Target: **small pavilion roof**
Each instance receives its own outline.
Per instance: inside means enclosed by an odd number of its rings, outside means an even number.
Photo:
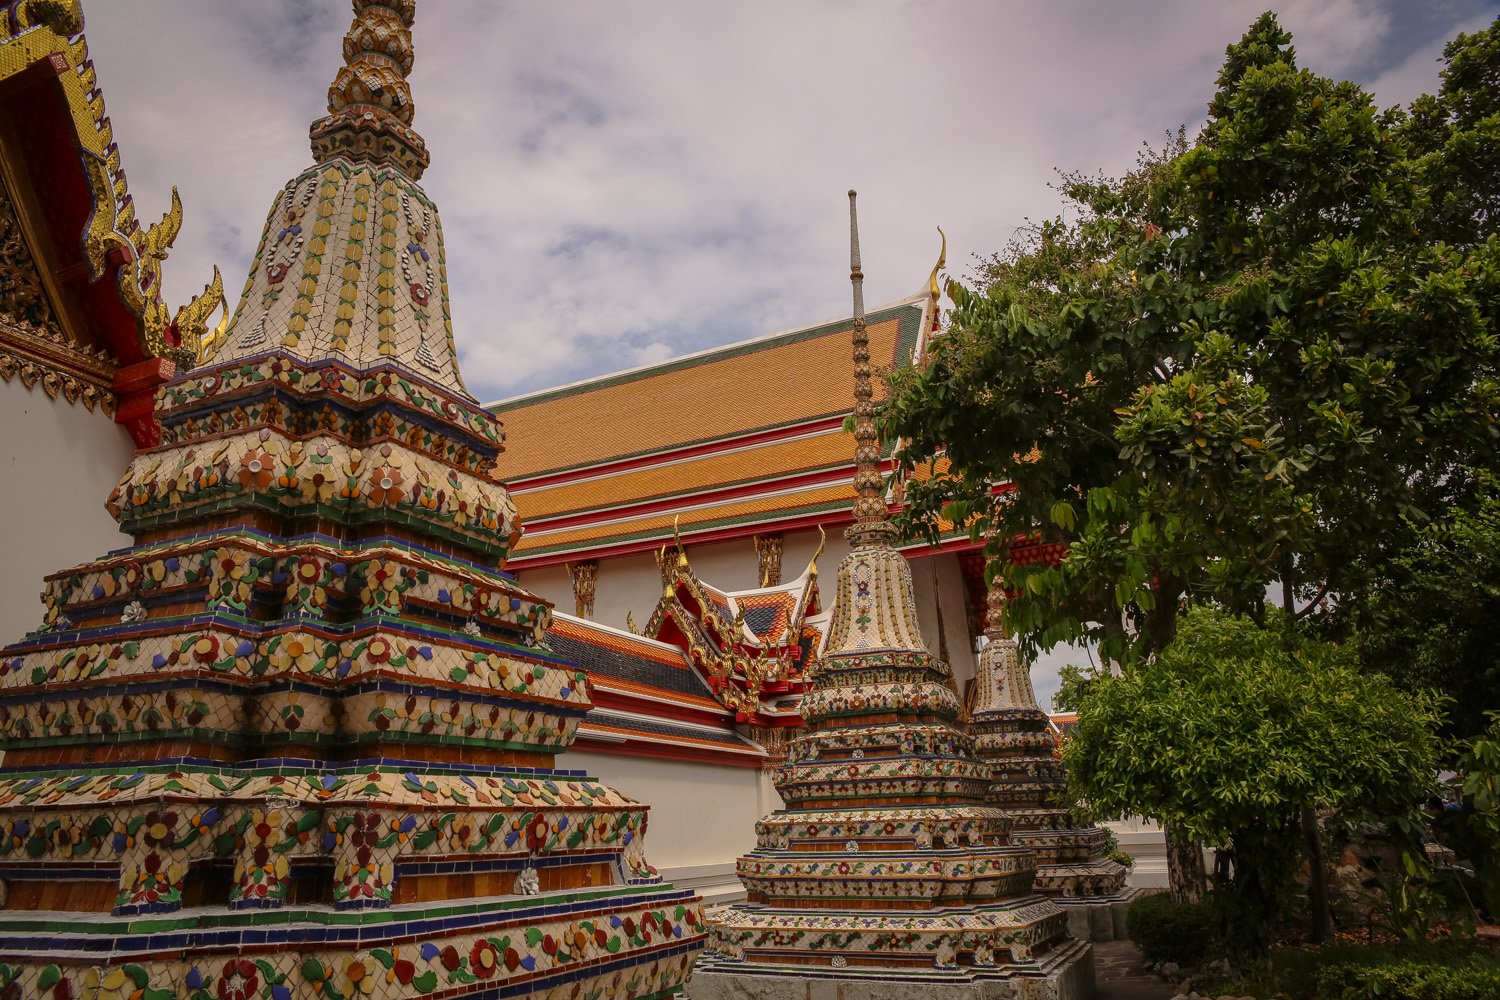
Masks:
[[[577,748],[608,747],[613,752],[645,756],[678,758],[733,765],[760,766],[765,751],[736,732],[734,716],[713,694],[703,677],[691,667],[678,647],[573,616],[557,612],[547,638],[554,651],[589,673],[595,707],[579,726]]]

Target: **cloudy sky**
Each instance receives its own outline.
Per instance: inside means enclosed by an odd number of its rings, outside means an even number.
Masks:
[[[456,334],[469,387],[487,401],[848,314],[846,189],[859,188],[867,302],[887,302],[920,288],[937,255],[936,225],[950,234],[950,271],[965,274],[974,254],[998,250],[1025,220],[1055,214],[1054,169],[1122,172],[1143,142],[1201,121],[1226,44],[1238,39],[1269,0],[910,0],[635,0],[421,0],[415,28],[414,119],[433,156],[423,184],[443,213]],[[322,113],[351,11],[342,0],[138,0],[87,5],[87,32],[140,215],[151,218],[178,185],[187,215],[165,278],[174,306],[198,290],[218,263],[231,296],[239,292],[273,195],[308,162],[307,125]],[[1363,83],[1387,106],[1435,89],[1443,41],[1488,23],[1500,6],[1478,0],[1288,0],[1277,7],[1306,67]]]
[[[433,156],[423,183],[443,212],[455,325],[467,382],[482,399],[494,399],[833,317],[848,309],[845,190],[860,189],[867,301],[888,302],[920,287],[937,256],[937,224],[949,233],[951,270],[963,275],[974,253],[998,250],[1025,219],[1055,214],[1054,169],[1122,171],[1143,141],[1200,121],[1226,44],[1238,38],[1268,0],[1048,0],[900,2],[896,0],[488,2],[421,0],[415,28],[414,119]],[[141,215],[162,210],[175,183],[186,206],[186,221],[166,273],[173,304],[199,289],[216,263],[237,296],[273,195],[309,161],[306,125],[322,113],[351,13],[343,0],[138,0],[87,5],[87,32]],[[1296,0],[1279,6],[1305,66],[1367,84],[1386,105],[1436,88],[1440,46],[1457,31],[1484,26],[1500,5],[1469,0]]]

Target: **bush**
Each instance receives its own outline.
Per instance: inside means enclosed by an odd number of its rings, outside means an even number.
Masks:
[[[1171,961],[1183,965],[1197,966],[1206,958],[1215,944],[1215,916],[1211,906],[1205,903],[1177,903],[1167,893],[1139,896],[1127,908],[1126,927],[1128,936],[1151,961]]]
[[[1443,966],[1412,962],[1372,967],[1353,964],[1334,965],[1320,971],[1316,996],[1328,1000],[1493,1000],[1500,995],[1500,968],[1488,963],[1456,966]]]

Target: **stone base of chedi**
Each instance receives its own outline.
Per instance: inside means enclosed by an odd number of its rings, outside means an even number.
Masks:
[[[1092,965],[1085,946],[1067,936],[1065,912],[1033,891],[1037,863],[1031,851],[1010,842],[1011,821],[1003,811],[985,803],[990,767],[975,757],[973,740],[954,726],[959,704],[947,682],[947,665],[912,647],[915,634],[908,567],[898,552],[860,547],[841,566],[831,636],[840,651],[817,664],[815,686],[801,704],[811,731],[794,740],[775,781],[787,806],[757,824],[758,847],[738,863],[750,902],[717,911],[711,919],[708,949],[699,960],[689,990],[694,999],[821,996],[816,985],[826,980],[829,997],[857,982],[860,996],[1082,997],[1092,990]]]
[[[995,587],[990,591],[986,646],[980,657],[969,729],[979,755],[994,768],[987,801],[1006,812],[1012,823],[1012,843],[1030,848],[1037,858],[1035,889],[1066,910],[1070,933],[1081,940],[1106,941],[1125,938],[1124,910],[1136,891],[1126,887],[1127,870],[1105,854],[1107,835],[1100,826],[1076,823],[1069,808],[1066,777],[1048,717],[1037,705],[1028,669],[1021,663],[1016,643],[1004,632],[999,616],[1004,593]]]

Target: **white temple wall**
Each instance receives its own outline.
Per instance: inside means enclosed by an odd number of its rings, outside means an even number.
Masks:
[[[519,584],[528,591],[553,603],[558,611],[573,615],[575,607],[570,578],[565,566],[549,566],[530,570],[516,574]]]
[[[755,846],[754,822],[782,805],[767,776],[760,768],[733,767],[574,750],[558,758],[558,767],[584,770],[621,793],[650,806],[646,842],[646,859],[675,884],[696,889],[709,901],[724,901],[744,894],[735,876],[735,859]]]
[[[958,692],[962,693],[968,681],[976,675],[977,664],[967,623],[965,585],[957,557],[947,552],[910,559],[919,624],[930,653],[936,657],[940,650],[938,619],[938,606],[941,601],[943,631],[947,641],[947,654]]]
[[[4,557],[4,573],[0,575],[0,645],[9,644],[40,625],[43,612],[39,597],[45,575],[89,561],[130,542],[104,508],[106,499],[128,465],[135,448],[126,430],[102,411],[48,396],[40,386],[29,390],[17,379],[0,383],[0,426],[6,428],[0,450],[0,550]]]

